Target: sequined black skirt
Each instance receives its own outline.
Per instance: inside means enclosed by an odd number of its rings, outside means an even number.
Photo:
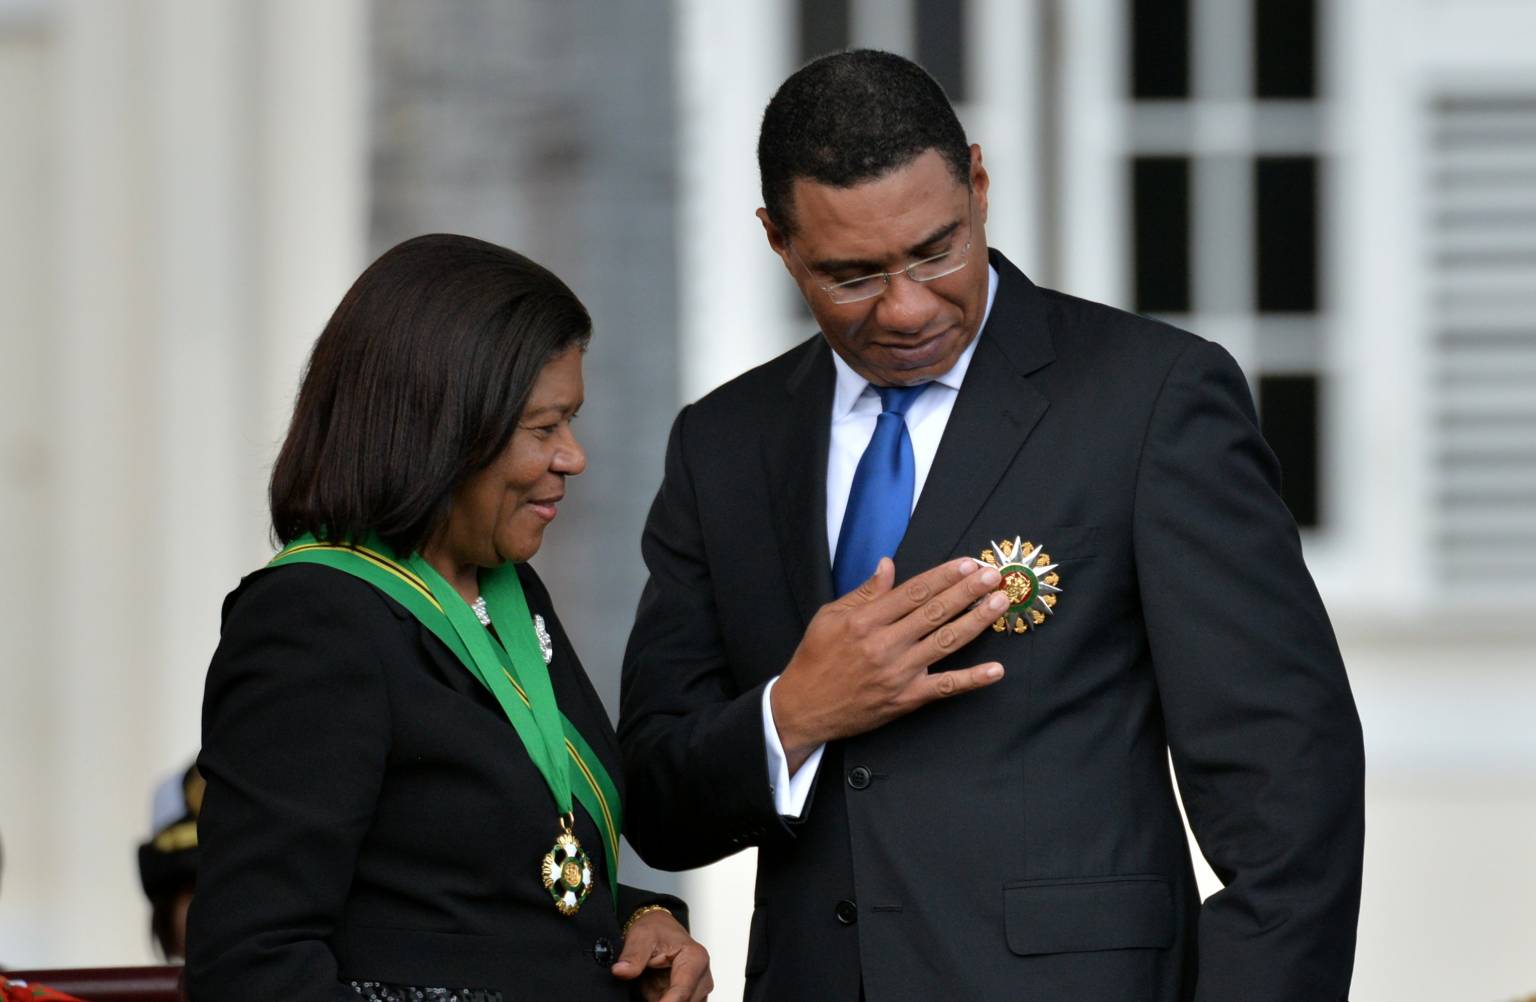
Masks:
[[[479,989],[453,989],[447,988],[406,986],[367,981],[350,981],[349,986],[364,1002],[503,1002],[503,995],[498,991]]]

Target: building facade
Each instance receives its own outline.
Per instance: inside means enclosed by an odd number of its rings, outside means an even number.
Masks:
[[[1524,834],[1536,826],[1536,616],[1536,54],[1536,5],[1508,0],[775,0],[637,5],[462,2],[433,9],[399,0],[0,0],[0,513],[6,520],[0,695],[11,754],[0,755],[0,962],[34,965],[147,961],[149,940],[131,850],[147,833],[150,789],[195,751],[201,682],[225,591],[269,554],[262,490],[308,347],[347,284],[375,253],[412,232],[460,229],[520,248],[566,275],[596,317],[583,430],[593,461],[539,559],[598,686],[610,700],[641,574],[635,547],[675,408],[811,333],[811,321],[760,234],[754,149],[761,110],[779,81],[806,58],[851,44],[889,48],[922,60],[949,90],[993,177],[989,237],[1040,284],[1165,318],[1225,345],[1247,371],[1313,571],[1334,618],[1365,723],[1371,777],[1357,997],[1507,999],[1536,990],[1536,933],[1522,915],[1536,885]],[[750,852],[681,879],[630,868],[635,880],[677,880],[715,957],[719,998],[738,995],[752,893]]]

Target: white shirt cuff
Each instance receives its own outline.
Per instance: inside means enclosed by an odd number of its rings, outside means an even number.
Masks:
[[[777,675],[765,686],[762,698],[762,716],[767,758],[768,781],[776,809],[781,816],[793,819],[802,816],[826,745],[818,745],[792,777],[789,772],[787,760],[772,713],[770,694],[778,679]]]

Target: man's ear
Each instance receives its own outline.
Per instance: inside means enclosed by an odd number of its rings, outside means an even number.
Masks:
[[[786,268],[793,271],[789,257],[788,238],[770,218],[765,208],[758,208],[755,213],[762,225],[769,244],[774,253],[778,255]]]
[[[981,147],[977,143],[970,146],[970,180],[972,195],[978,215],[984,225],[987,220],[989,181],[989,176],[983,164]]]

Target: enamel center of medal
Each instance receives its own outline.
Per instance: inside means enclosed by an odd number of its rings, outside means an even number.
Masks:
[[[1025,603],[1035,591],[1035,584],[1031,575],[1024,569],[1018,569],[1004,576],[1002,584],[1009,598],[1011,607],[1019,606]]]

